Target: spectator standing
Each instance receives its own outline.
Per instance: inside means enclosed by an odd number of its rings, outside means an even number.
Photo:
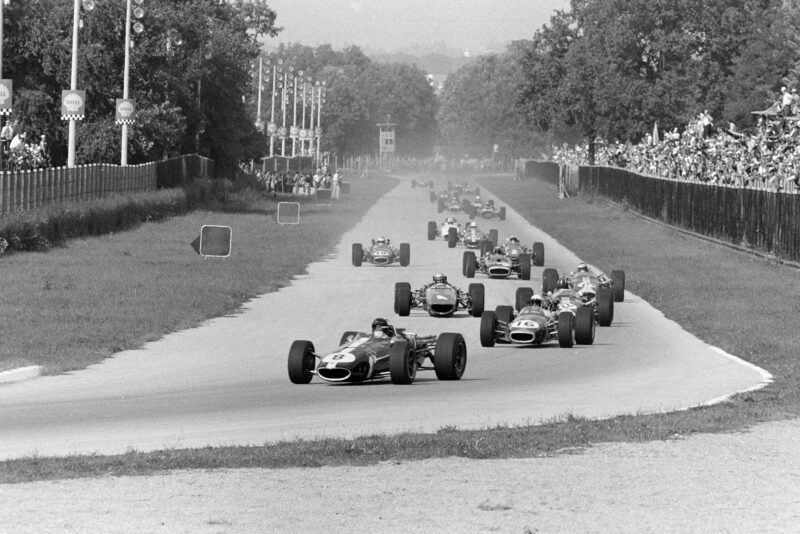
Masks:
[[[340,190],[341,176],[337,169],[332,176],[332,198],[340,198]]]

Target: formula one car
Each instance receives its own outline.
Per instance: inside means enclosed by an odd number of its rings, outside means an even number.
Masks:
[[[360,382],[389,377],[394,384],[411,384],[415,379],[418,370],[434,370],[439,380],[459,380],[463,375],[467,360],[467,349],[463,336],[458,333],[442,333],[438,335],[421,335],[410,333],[401,328],[396,328],[387,320],[378,318],[373,323],[386,323],[378,329],[373,328],[373,334],[352,331],[344,332],[336,351],[326,355],[317,353],[311,341],[297,340],[292,343],[288,358],[288,371],[290,382],[297,384],[308,384],[315,375],[327,382]]]
[[[576,271],[568,275],[571,285],[578,289],[598,288],[603,287],[610,288],[615,302],[624,302],[625,280],[625,272],[622,270],[612,270],[611,278],[606,277],[603,273],[596,273],[590,270],[585,263],[580,263]],[[559,275],[556,269],[549,268],[544,270],[543,275],[543,293],[547,293],[555,289]]]
[[[352,243],[352,264],[357,267],[361,266],[363,262],[368,262],[374,265],[385,266],[398,261],[402,267],[409,266],[410,258],[410,244],[406,243],[401,243],[399,249],[392,247],[389,239],[383,237],[379,237],[371,240],[371,244],[365,248],[361,243]]]
[[[482,204],[475,206],[476,212],[481,218],[490,219],[496,218],[503,222],[506,218],[506,206],[496,208],[493,201],[491,199]]]
[[[515,272],[521,280],[529,280],[531,275],[531,265],[541,266],[544,262],[544,245],[540,242],[534,242],[532,250],[521,245],[516,237],[512,236],[507,240],[505,245],[501,247],[496,247],[491,251],[484,254],[479,258],[471,251],[466,251],[463,256],[462,263],[462,274],[468,278],[473,278],[476,272],[481,272],[492,278],[506,278]]]
[[[399,282],[395,284],[395,297],[394,308],[396,313],[401,316],[408,316],[412,308],[422,307],[433,317],[450,317],[460,308],[464,308],[472,317],[480,317],[484,309],[484,298],[485,290],[483,284],[476,283],[470,284],[466,292],[448,283],[446,276],[438,272],[433,278],[433,282],[413,291],[409,283]]]
[[[548,295],[549,299],[560,309],[573,309],[578,306],[587,306],[594,311],[597,323],[601,326],[609,326],[613,323],[614,311],[614,298],[612,290],[609,284],[612,280],[606,279],[602,282],[595,281],[590,283],[586,282],[576,286],[569,277],[558,278],[556,269],[545,269],[543,277],[543,294]],[[554,289],[550,289],[553,276],[557,278]]]
[[[496,229],[491,229],[488,234],[479,229],[475,221],[468,223],[461,236],[460,240],[467,249],[481,249],[481,256],[496,246],[498,241],[498,233]]]
[[[539,345],[557,339],[561,348],[570,348],[577,344],[593,344],[595,335],[595,323],[593,310],[585,306],[580,306],[571,311],[566,310],[554,311],[541,306],[541,296],[539,305],[526,306],[516,311],[510,306],[499,306],[493,311],[485,311],[481,317],[480,338],[482,346],[491,347],[498,343],[508,343],[522,345]],[[517,300],[519,303],[520,297],[518,290]]]
[[[463,231],[460,225],[454,217],[447,217],[445,221],[441,226],[437,226],[436,221],[429,221],[427,230],[428,234],[428,240],[434,240],[438,237],[440,237],[447,240],[449,248],[454,248],[463,235]]]
[[[434,185],[433,181],[431,180],[430,180],[426,182],[419,182],[415,180],[411,179],[411,187],[413,188],[420,187],[433,189]]]

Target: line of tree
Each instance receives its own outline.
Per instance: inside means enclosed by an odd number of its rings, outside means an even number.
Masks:
[[[743,0],[572,0],[569,10],[559,11],[529,40],[515,42],[502,54],[483,58],[460,69],[446,81],[439,118],[444,143],[453,151],[461,150],[486,155],[497,142],[505,154],[517,157],[539,153],[551,143],[588,141],[591,155],[597,139],[638,142],[658,124],[661,130],[683,129],[700,112],[707,109],[717,121],[731,122],[744,130],[754,124],[750,111],[767,108],[776,98],[782,85],[797,87],[800,50],[797,45],[800,26],[800,9],[795,1]]]

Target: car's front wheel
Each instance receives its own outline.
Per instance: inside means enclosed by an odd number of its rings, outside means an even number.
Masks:
[[[295,384],[308,384],[312,379],[316,363],[314,354],[315,350],[313,343],[305,340],[297,340],[291,345],[288,358],[288,373],[290,381]]]
[[[390,376],[391,380],[394,384],[411,384],[414,380],[416,376],[417,364],[412,347],[407,341],[399,341],[391,346],[389,365]]]
[[[467,349],[465,341],[462,335],[458,333],[443,333],[438,336],[434,354],[434,367],[436,375],[439,380],[459,380],[463,375],[467,361]]]

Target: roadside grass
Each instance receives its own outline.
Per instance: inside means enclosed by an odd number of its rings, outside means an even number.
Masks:
[[[755,423],[796,416],[800,410],[800,375],[797,362],[799,271],[709,243],[645,221],[628,212],[591,197],[557,200],[554,187],[537,182],[514,182],[508,177],[489,177],[480,182],[531,221],[592,264],[604,270],[625,269],[627,287],[700,338],[772,372],[776,382],[762,390],[741,394],[722,404],[663,414],[627,415],[604,420],[588,419],[567,414],[542,424],[464,431],[450,426],[431,434],[376,435],[351,439],[326,439],[266,444],[262,446],[164,450],[111,456],[39,457],[0,462],[0,482],[10,483],[40,480],[103,476],[145,475],[178,469],[275,468],[362,465],[454,456],[480,459],[533,457],[576,452],[599,443],[680,439],[695,433],[744,431]],[[215,308],[225,314],[235,310],[240,299],[283,284],[262,279],[264,254],[253,253],[253,267],[237,266],[246,276],[240,284],[225,263],[239,260],[200,260],[183,254],[202,224],[228,224],[217,214],[202,214],[141,228],[129,236],[114,236],[79,251],[109,254],[109,260],[121,255],[151,273],[132,275],[138,282],[133,289],[149,284],[162,267],[178,279],[163,278],[183,290],[171,292],[167,304],[196,287],[199,275],[212,284],[216,275],[231,278],[214,292],[196,297],[198,306],[214,296],[224,303]],[[166,238],[162,234],[172,234],[165,259],[163,251],[144,262],[139,249]],[[262,251],[264,236],[259,231],[246,238],[233,229],[234,250],[239,254],[239,239]],[[293,231],[313,226],[283,230],[268,226],[283,239],[307,234]],[[298,260],[280,268],[283,277],[302,270]],[[162,333],[141,328],[129,343]],[[51,286],[65,289],[68,279],[53,274]],[[171,329],[183,328],[195,318],[172,319]],[[136,298],[136,292],[128,289],[123,300]],[[14,270],[33,269],[33,265],[25,264]],[[308,262],[321,254],[312,250]],[[195,277],[181,286],[181,278]],[[116,249],[116,256],[101,249]],[[323,244],[337,241],[330,236]]]
[[[0,350],[0,371],[24,365],[42,365],[45,373],[54,374],[87,367],[119,351],[137,348],[168,333],[192,327],[207,319],[233,313],[247,300],[289,284],[292,277],[305,272],[307,264],[332,252],[343,233],[361,219],[374,201],[397,183],[392,178],[377,178],[354,183],[353,194],[330,206],[317,206],[307,197],[277,199],[301,201],[301,225],[279,225],[276,221],[276,201],[263,193],[231,194],[229,200],[213,211],[197,211],[160,222],[147,223],[132,231],[69,241],[63,246],[43,252],[14,253],[0,258],[0,272],[4,285],[0,298],[0,318],[3,328]],[[230,258],[200,258],[190,246],[204,224],[230,226],[233,232]]]

